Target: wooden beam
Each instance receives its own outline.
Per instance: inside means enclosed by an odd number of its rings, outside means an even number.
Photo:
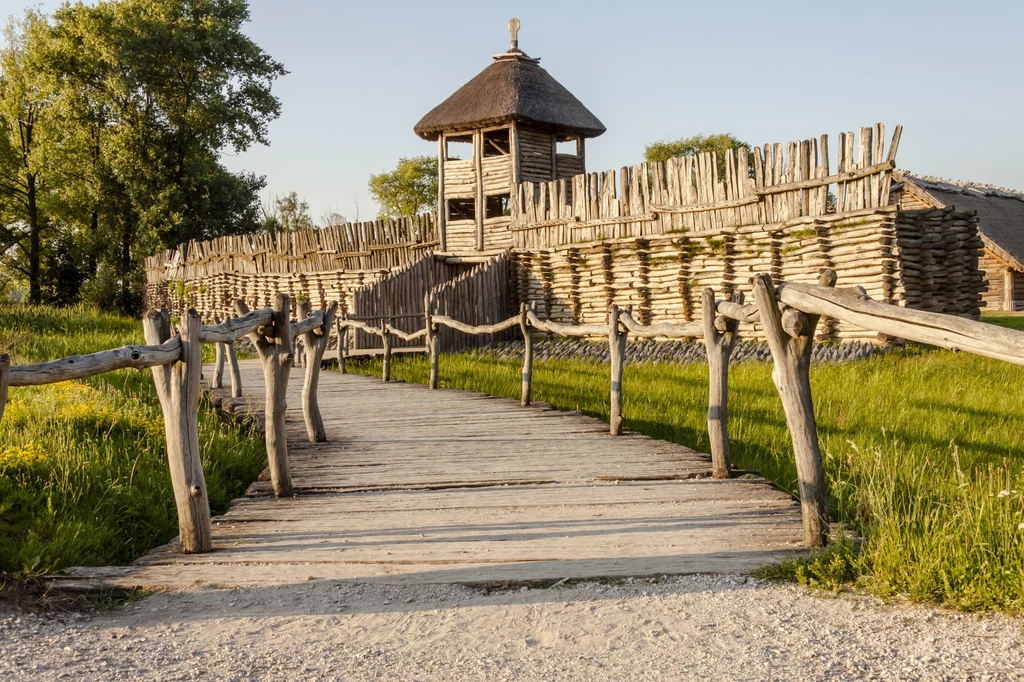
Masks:
[[[475,175],[476,187],[475,215],[477,236],[476,243],[476,251],[484,251],[484,216],[485,212],[484,201],[484,189],[482,163],[483,151],[483,132],[477,131],[473,135],[474,145]]]
[[[10,386],[19,387],[49,384],[84,378],[107,372],[128,368],[142,369],[171,364],[181,358],[181,337],[175,336],[158,345],[142,346],[129,346],[82,356],[72,356],[45,363],[10,367]]]
[[[527,406],[531,404],[532,388],[533,360],[534,356],[532,332],[530,328],[527,312],[527,307],[525,303],[521,303],[520,308],[520,328],[524,341],[524,362],[522,372],[521,406]]]
[[[290,497],[294,495],[289,468],[285,424],[287,383],[294,359],[290,319],[291,302],[288,294],[278,293],[274,301],[272,322],[267,328],[250,333],[249,337],[259,354],[265,381],[265,439],[272,486],[276,497]],[[244,316],[250,311],[244,301],[238,300],[235,305],[237,314]]]
[[[442,133],[438,139],[439,148],[438,153],[438,186],[437,209],[437,218],[438,236],[440,243],[440,248],[443,252],[447,250],[446,232],[447,208],[445,200],[445,175],[444,168],[446,157],[446,148],[445,137]]]
[[[628,333],[620,328],[620,312],[617,304],[612,304],[609,309],[608,330],[610,365],[610,402],[609,425],[610,434],[614,436],[621,435],[622,431],[622,382]]]
[[[708,286],[702,294],[702,319],[703,335],[709,370],[708,428],[714,478],[722,479],[730,477],[732,469],[727,424],[727,408],[729,361],[737,336],[739,321],[717,316],[714,290]],[[742,292],[738,302],[742,305]]]
[[[895,169],[895,160],[888,160],[883,162],[821,178],[771,185],[755,190],[758,197],[802,189],[807,189],[862,179],[879,173]]]
[[[5,353],[0,355],[0,423],[2,420],[7,401],[10,376],[10,356]]]
[[[826,544],[829,530],[825,479],[817,433],[809,380],[809,372],[814,330],[818,320],[818,315],[807,315],[801,320],[790,318],[784,325],[784,318],[776,299],[776,289],[769,274],[759,274],[753,280],[754,292],[765,334],[773,359],[772,377],[781,398],[792,442],[797,471],[803,522],[804,544],[809,547],[820,547]],[[829,271],[833,285],[835,272]],[[827,283],[823,275],[822,284]]]
[[[202,467],[198,435],[198,410],[202,365],[201,320],[195,310],[190,309],[180,324],[180,359],[171,365],[161,365],[151,368],[163,416],[168,464],[179,524],[179,550],[186,554],[211,552],[212,546],[209,501]],[[150,310],[143,319],[144,335],[148,343],[155,345],[165,343],[170,335],[170,321],[166,312]]]
[[[318,402],[318,391],[319,379],[323,357],[326,351],[329,335],[328,331],[333,323],[338,304],[335,300],[325,312],[320,312],[321,326],[304,333],[305,353],[305,371],[302,395],[303,414],[309,442],[327,442],[326,433]],[[309,317],[309,301],[303,301],[303,315]]]

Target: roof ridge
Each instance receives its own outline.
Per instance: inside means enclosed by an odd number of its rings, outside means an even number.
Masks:
[[[979,194],[983,196],[1012,198],[1024,201],[1024,191],[1016,190],[991,184],[979,183],[971,181],[957,180],[933,176],[917,175],[910,171],[902,170],[898,172],[905,177],[909,177],[925,189],[934,189],[940,191],[952,192],[964,194]]]

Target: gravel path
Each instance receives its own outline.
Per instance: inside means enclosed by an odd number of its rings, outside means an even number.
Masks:
[[[846,596],[830,599],[793,586],[761,585],[742,577],[690,576],[651,581],[633,580],[617,584],[584,583],[545,589],[482,590],[453,586],[414,586],[317,582],[273,588],[195,591],[157,594],[105,612],[49,616],[8,611],[0,614],[0,680],[21,680],[443,680],[782,680],[1024,680],[1024,619],[1001,616],[974,616],[930,608],[885,605],[872,598]]]

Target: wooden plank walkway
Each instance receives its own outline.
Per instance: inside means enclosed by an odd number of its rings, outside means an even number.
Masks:
[[[794,499],[757,476],[720,481],[710,479],[710,457],[687,448],[637,434],[611,438],[603,421],[538,405],[523,409],[516,401],[451,390],[429,391],[426,387],[325,371],[320,378],[320,401],[329,443],[308,444],[299,410],[302,370],[294,369],[290,380],[288,423],[290,459],[297,497],[276,500],[259,481],[213,525],[214,552],[203,555],[178,555],[171,544],[154,550],[130,567],[73,570],[60,581],[67,588],[234,586],[294,583],[314,579],[427,583],[432,582],[495,583],[643,575],[745,571],[800,549],[800,510]],[[241,362],[250,410],[258,406],[251,395],[262,395],[262,374],[256,361]]]

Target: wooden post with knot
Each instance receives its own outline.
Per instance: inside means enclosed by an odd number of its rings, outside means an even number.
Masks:
[[[621,329],[619,321],[620,312],[617,304],[612,304],[609,309],[608,325],[610,364],[610,412],[609,416],[610,434],[614,436],[622,435],[622,382],[628,333]]]
[[[522,303],[520,307],[520,327],[524,342],[524,362],[522,372],[521,406],[527,406],[531,404],[532,392],[533,359],[534,355],[532,330],[529,325],[526,303]]]
[[[3,415],[6,407],[10,377],[10,356],[5,353],[0,355],[0,422],[2,422]]]
[[[209,552],[212,548],[210,512],[208,497],[200,455],[198,432],[198,410],[202,366],[201,319],[195,310],[189,309],[179,326],[181,345],[180,359],[172,364],[151,367],[164,421],[168,463],[179,523],[180,552],[188,554]],[[170,320],[166,311],[151,310],[143,318],[144,336],[149,345],[160,345],[171,338]]]
[[[273,318],[270,325],[261,327],[248,335],[260,357],[265,379],[265,437],[271,481],[276,497],[292,497],[293,490],[289,469],[285,422],[287,385],[293,361],[293,352],[290,313],[290,300],[288,294],[278,293],[273,304]],[[250,311],[244,301],[238,300],[235,305],[238,315],[245,315]]]
[[[801,501],[805,546],[822,548],[827,542],[829,529],[825,478],[818,439],[809,379],[809,370],[815,329],[820,316],[807,314],[792,308],[781,309],[776,298],[776,289],[770,275],[760,274],[753,279],[754,293],[764,331],[773,357],[772,377],[781,398],[793,446]],[[836,283],[836,272],[826,268],[819,277],[819,285],[831,287]]]
[[[425,321],[426,336],[425,339],[429,356],[429,366],[430,370],[429,379],[429,389],[436,390],[439,384],[439,340],[437,330],[433,321],[433,297],[431,292],[427,292],[424,299]]]

